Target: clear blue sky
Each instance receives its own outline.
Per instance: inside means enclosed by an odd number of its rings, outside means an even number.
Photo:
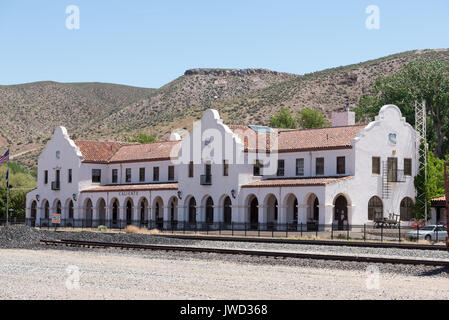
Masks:
[[[412,0],[344,0],[334,1],[316,0],[310,1],[290,0],[220,0],[147,1],[59,0],[0,0],[0,84],[12,84],[44,80],[67,82],[106,82],[148,87],[159,87],[181,75],[186,69],[202,67],[227,68],[249,68],[258,67],[300,74],[337,66],[360,62],[407,50],[449,47],[449,0],[416,1]],[[368,30],[364,24],[368,16],[364,11],[368,5],[377,5],[380,10],[380,30]],[[66,8],[70,5],[78,5],[80,12],[80,30],[66,29]]]

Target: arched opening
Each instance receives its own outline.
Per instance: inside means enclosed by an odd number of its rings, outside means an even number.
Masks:
[[[214,219],[214,203],[212,198],[210,197],[209,196],[206,200],[206,223],[208,224],[212,224]]]
[[[91,199],[87,199],[86,201],[85,210],[85,226],[89,228],[90,227],[92,227],[93,211],[93,207]]]
[[[319,208],[319,202],[318,198],[315,194],[311,194],[308,199],[307,204],[307,230],[315,231],[318,228],[320,215]]]
[[[169,212],[171,229],[176,228],[177,224],[178,217],[177,216],[177,207],[178,201],[176,197],[173,197],[170,202],[169,208]]]
[[[146,198],[143,198],[140,202],[140,227],[145,226],[147,225],[148,209],[148,202]]]
[[[253,197],[249,199],[249,207],[248,205],[249,211],[249,215],[250,229],[256,229],[258,228],[259,216],[259,205],[257,197],[253,196]]]
[[[31,205],[30,220],[30,226],[33,227],[35,226],[35,222],[37,214],[37,203],[36,201],[32,201]]]
[[[191,197],[189,201],[188,208],[188,212],[189,220],[188,218],[189,223],[194,224],[196,224],[196,201],[194,197]]]
[[[285,201],[286,213],[286,221],[288,225],[288,228],[295,230],[297,229],[298,219],[298,202],[296,196],[292,194],[291,194],[289,195],[288,195]]]
[[[67,227],[71,227],[73,226],[74,212],[74,205],[72,200],[70,199],[66,201],[67,205],[67,212],[65,224]]]
[[[406,197],[401,201],[400,206],[400,217],[401,221],[410,221],[414,216],[414,203],[412,199],[408,197]]]
[[[225,225],[228,225],[232,224],[232,204],[231,200],[229,196],[228,196],[224,199],[223,206],[223,221]]]
[[[119,203],[117,199],[114,199],[112,203],[112,227],[118,227],[119,211]]]
[[[266,212],[267,224],[267,228],[269,229],[273,229],[278,222],[278,202],[276,197],[272,194],[268,195],[265,201],[265,205],[264,205]]]
[[[131,200],[132,199],[128,199],[128,201],[126,203],[126,225],[131,225],[132,223],[132,218],[133,204]]]
[[[97,203],[97,205],[98,221],[99,225],[105,225],[106,217],[106,203],[104,199],[102,198],[100,198]]]
[[[375,196],[374,196],[369,200],[368,207],[368,220],[373,221],[375,221],[383,218],[383,205],[382,201],[379,197]]]
[[[56,199],[55,208],[56,212],[54,213],[61,214],[62,214],[62,210],[61,201],[57,200]]]
[[[44,200],[43,203],[43,205],[41,211],[41,220],[40,225],[43,226],[47,226],[49,225],[50,207],[48,200]]]
[[[162,213],[163,207],[163,203],[161,198],[159,197],[157,197],[155,201],[154,208],[155,216],[156,228],[161,229],[163,228],[163,211]]]
[[[338,230],[344,230],[344,226],[349,224],[348,223],[348,212],[347,201],[346,199],[342,194],[335,199],[334,206],[334,220],[336,220],[338,224]]]

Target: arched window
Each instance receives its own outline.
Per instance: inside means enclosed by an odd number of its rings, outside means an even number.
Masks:
[[[379,197],[375,196],[374,196],[369,200],[368,207],[368,219],[372,221],[376,219],[384,218],[383,217],[383,205],[382,201]]]
[[[413,218],[414,208],[414,204],[412,199],[408,197],[407,197],[403,199],[400,204],[400,215],[401,221],[409,221]]]

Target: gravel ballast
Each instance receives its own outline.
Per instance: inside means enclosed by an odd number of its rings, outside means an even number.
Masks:
[[[43,246],[39,244],[40,239],[53,240],[62,240],[60,239],[118,243],[147,244],[176,245],[182,245],[199,247],[218,248],[245,249],[310,253],[352,255],[379,256],[405,258],[445,260],[449,260],[449,252],[445,251],[421,250],[417,250],[390,248],[380,248],[358,247],[303,244],[261,243],[244,242],[197,240],[193,239],[180,239],[149,234],[135,234],[103,232],[79,231],[61,231],[39,230],[21,225],[11,226],[0,229],[0,247],[9,248],[42,248]]]

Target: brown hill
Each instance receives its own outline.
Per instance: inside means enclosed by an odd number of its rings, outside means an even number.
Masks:
[[[267,123],[270,116],[280,108],[284,106],[296,112],[305,107],[313,107],[322,111],[328,117],[332,111],[343,108],[347,96],[354,107],[361,95],[369,93],[376,78],[396,72],[409,62],[419,59],[434,59],[449,60],[449,50],[425,50],[423,51],[411,51],[353,65],[335,68],[304,75],[296,75],[261,69],[197,69],[187,70],[183,76],[158,89],[150,89],[102,83],[66,83],[42,82],[11,86],[0,86],[0,111],[6,121],[2,121],[0,132],[0,146],[10,143],[12,147],[12,154],[18,160],[28,166],[34,166],[37,155],[57,125],[65,125],[74,138],[109,140],[120,140],[139,130],[154,134],[160,139],[165,139],[173,128],[190,128],[193,120],[199,118],[204,109],[212,107],[218,109],[227,122],[232,124]]]

